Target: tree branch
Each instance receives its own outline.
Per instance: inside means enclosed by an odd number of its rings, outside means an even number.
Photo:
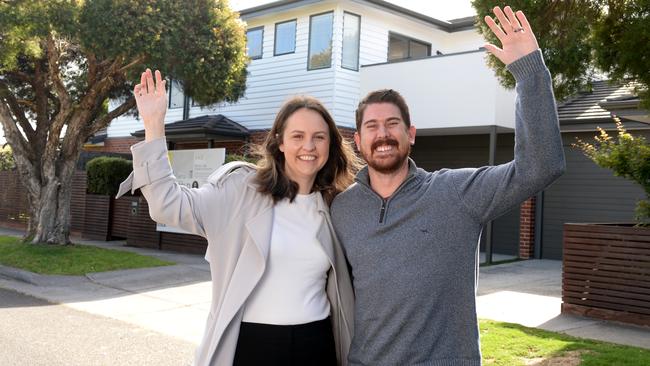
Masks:
[[[96,80],[98,70],[98,66],[96,57],[94,53],[88,53],[86,60],[88,64],[87,85],[89,86],[94,84]]]
[[[21,133],[13,117],[9,107],[1,97],[0,100],[0,123],[4,129],[5,137],[12,148],[15,160],[19,167],[28,172],[34,176],[38,176],[35,172],[34,165],[32,160],[34,155],[31,146]]]
[[[8,86],[4,82],[0,81],[0,97],[4,97],[9,108],[27,137],[27,140],[33,141],[35,136],[35,132],[28,120],[23,109],[21,108],[20,103],[11,92]]]
[[[132,67],[137,65],[141,63],[145,60],[145,57],[143,56],[139,56],[130,63],[122,67],[118,70],[117,71],[121,73],[123,73],[125,72]]]
[[[51,130],[60,133],[73,108],[72,101],[70,96],[61,78],[59,65],[59,61],[62,55],[59,48],[56,44],[56,41],[50,33],[47,39],[47,52],[49,71],[48,75],[55,89],[59,102],[59,110],[52,122]]]
[[[90,129],[89,134],[93,134],[105,127],[114,119],[118,117],[132,109],[136,104],[135,97],[131,96],[123,103],[119,106],[102,117],[95,120],[92,124]]]

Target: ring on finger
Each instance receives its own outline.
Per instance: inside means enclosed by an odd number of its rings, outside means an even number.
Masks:
[[[513,31],[514,32],[516,33],[519,32],[523,31],[525,29],[522,27],[516,27],[518,28],[514,28]]]

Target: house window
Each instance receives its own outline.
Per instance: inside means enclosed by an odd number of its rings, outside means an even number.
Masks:
[[[350,13],[344,12],[343,25],[343,37],[342,60],[342,67],[347,69],[358,70],[359,58],[360,36],[360,16]]]
[[[275,24],[275,33],[274,56],[286,54],[295,52],[296,36],[296,19],[288,21]]]
[[[262,58],[263,46],[263,27],[253,28],[248,30],[246,34],[247,38],[247,48],[248,56],[252,59],[257,59]]]
[[[393,33],[389,33],[388,57],[388,61],[428,57],[431,53],[431,44]]]
[[[309,49],[308,55],[308,70],[327,68],[331,67],[332,52],[333,12],[325,13],[324,14],[314,15],[310,17]]]
[[[174,80],[169,83],[170,87],[169,94],[169,109],[182,108],[184,101],[184,95],[182,87],[179,82]]]

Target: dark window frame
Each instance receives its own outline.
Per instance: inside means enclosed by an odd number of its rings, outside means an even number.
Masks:
[[[186,100],[185,99],[186,97],[181,87],[180,91],[183,96],[183,102],[180,106],[172,107],[171,103],[172,101],[172,92],[174,88],[174,79],[168,79],[169,91],[168,104],[168,108],[169,110],[173,109],[177,109],[184,108]]]
[[[332,68],[332,58],[328,66],[313,68],[310,67],[311,51],[311,45],[312,23],[312,19],[315,17],[324,15],[328,14],[332,14],[332,37],[330,40],[330,44],[333,49],[332,41],[333,43],[334,33],[334,10],[324,12],[311,15],[310,14],[309,23],[308,46],[307,69],[307,71],[327,69],[328,68]]]
[[[415,38],[407,36],[394,32],[389,31],[388,38],[387,61],[388,62],[401,61],[405,60],[414,59],[411,55],[411,42],[414,42],[423,45],[427,47],[427,56],[417,58],[423,58],[431,56],[432,44],[424,41],[419,40]],[[407,41],[407,46],[408,54],[406,58],[393,59],[392,61],[390,58],[390,41],[391,37],[397,38],[402,40]]]
[[[274,51],[273,56],[278,56],[295,53],[297,40],[297,18],[296,18],[289,20],[275,23],[274,30]],[[277,29],[278,25],[284,24],[286,23],[290,23],[292,22],[296,23],[295,24],[294,31],[294,41],[293,50],[288,52],[281,53],[277,53],[277,42],[278,36]]]
[[[251,28],[246,30],[247,42],[246,41],[247,51],[248,54],[248,33],[250,32],[257,31],[261,31],[260,53],[259,56],[247,56],[252,60],[259,59],[263,58],[263,54],[264,44],[263,45],[264,39],[264,26],[259,26],[257,27]]]
[[[360,65],[360,51],[361,45],[360,41],[361,29],[361,15],[346,11],[343,12],[342,31],[342,37],[341,60],[341,68],[354,71],[359,71]],[[346,14],[354,16],[358,18],[358,35],[357,42],[358,40],[357,55],[357,63],[356,68],[350,68],[343,65],[344,54],[345,46],[344,42],[345,40],[344,34],[345,24],[345,16]]]

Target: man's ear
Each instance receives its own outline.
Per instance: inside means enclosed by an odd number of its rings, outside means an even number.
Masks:
[[[358,151],[361,151],[360,146],[360,136],[358,131],[354,133],[354,140],[356,147]]]
[[[411,125],[408,130],[409,141],[410,145],[414,145],[415,143],[416,131],[416,127],[413,125]]]

